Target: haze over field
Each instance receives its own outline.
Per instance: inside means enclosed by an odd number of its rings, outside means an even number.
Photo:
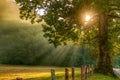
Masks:
[[[5,20],[16,21],[23,22],[19,17],[19,9],[18,5],[14,2],[12,1],[14,0],[0,0],[0,12],[1,10],[0,15],[1,19]]]
[[[54,65],[61,66],[74,66],[81,65],[82,63],[82,54],[80,54],[80,48],[77,46],[73,46],[69,44],[70,45],[65,46],[61,46],[55,49],[53,45],[48,43],[47,38],[44,38],[43,35],[42,29],[40,25],[41,24],[33,24],[33,25],[28,21],[24,21],[19,18],[19,10],[17,4],[16,4],[11,0],[0,0],[0,12],[1,10],[0,17],[0,54],[0,59],[1,63],[10,64],[15,64],[34,65],[32,64],[41,65],[47,65],[56,66]],[[87,54],[90,51],[86,51]],[[87,57],[86,55],[87,59],[90,59]]]
[[[15,64],[34,65],[42,65],[61,66],[80,66],[83,62],[83,54],[80,54],[84,51],[78,46],[73,46],[70,44],[69,44],[65,46],[60,46],[56,48],[54,48],[53,44],[49,44],[46,37],[45,39],[43,36],[45,34],[42,32],[42,28],[40,24],[36,23],[35,24],[31,24],[30,21],[22,20],[19,17],[19,8],[17,4],[11,0],[0,0],[0,39],[0,62],[6,64]],[[91,63],[95,63],[97,57],[96,51],[93,51],[93,48],[90,49],[86,47],[85,50],[85,54],[86,64]],[[115,58],[117,59],[116,63],[119,64],[119,57]]]

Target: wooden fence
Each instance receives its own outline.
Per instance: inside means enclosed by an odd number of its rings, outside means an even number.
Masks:
[[[80,68],[81,70],[80,74],[81,72],[81,78],[80,76],[81,79],[79,80],[85,80],[90,76],[93,74],[93,65],[84,65],[86,66],[81,66]],[[69,73],[69,69],[67,68],[65,68],[65,80],[75,80],[75,68],[71,68],[71,78],[73,79],[70,79]],[[56,80],[55,70],[53,69],[51,69],[51,80]],[[17,77],[16,80],[24,80],[20,77]]]
[[[86,80],[87,78],[93,74],[93,65],[84,65],[86,66],[81,66],[81,79],[79,80]],[[70,79],[69,74],[69,69],[67,68],[65,68],[65,80],[75,80],[75,68],[71,68],[71,78],[73,79]],[[55,77],[55,70],[53,69],[51,69],[51,80],[56,80]]]
[[[93,65],[87,65],[85,66],[81,66],[81,80],[85,80],[90,76],[93,74]]]

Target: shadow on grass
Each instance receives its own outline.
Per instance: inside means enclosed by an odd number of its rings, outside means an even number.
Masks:
[[[35,78],[31,78],[25,79],[23,80],[51,80],[51,77],[39,77]],[[60,75],[58,77],[57,75],[55,79],[58,80],[64,80],[64,76]]]
[[[51,79],[50,75],[49,77],[40,77],[34,78],[22,79],[25,80],[51,80]],[[65,76],[64,78],[64,74],[58,74],[57,76],[56,74],[55,80],[64,80]],[[75,76],[75,80],[80,80],[80,74],[76,74]],[[71,73],[69,76],[70,80],[71,78]]]
[[[109,76],[104,74],[96,73],[95,73],[86,80],[120,80],[120,78],[116,77]]]

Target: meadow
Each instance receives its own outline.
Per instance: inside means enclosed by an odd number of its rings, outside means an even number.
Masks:
[[[20,77],[24,80],[51,80],[51,75],[50,71],[51,69],[55,69],[56,73],[56,80],[64,80],[64,71],[65,67],[49,67],[33,66],[15,66],[1,65],[0,68],[0,80],[14,80],[18,77]],[[91,76],[87,78],[89,79],[86,80],[120,80],[120,79],[111,77],[106,75],[95,73]],[[75,80],[80,80],[80,68],[75,68]],[[71,71],[69,72],[70,76],[69,75],[70,79],[71,80]],[[69,68],[68,68],[69,70],[71,69]]]
[[[50,73],[51,69],[55,69],[56,73],[56,79],[60,80],[58,79],[64,79],[64,68],[54,67],[43,67],[35,66],[37,67],[27,66],[9,66],[3,65],[1,66],[0,67],[0,80],[13,80],[17,78],[18,77],[20,77],[24,79],[25,80],[50,80],[51,78],[51,74]],[[80,71],[77,70],[79,70],[77,67],[76,72],[77,73],[76,76],[79,76],[80,75]]]

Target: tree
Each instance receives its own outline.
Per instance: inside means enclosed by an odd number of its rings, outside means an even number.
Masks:
[[[98,63],[96,69],[96,71],[102,73],[109,74],[113,75],[112,52],[113,44],[115,41],[116,43],[119,42],[118,39],[118,37],[120,33],[119,28],[120,30],[120,19],[119,21],[120,15],[120,1],[118,0],[73,0],[16,0],[20,7],[20,17],[23,19],[30,19],[31,21],[31,23],[44,21],[47,24],[43,24],[43,26],[44,36],[47,37],[49,42],[54,44],[55,48],[56,46],[64,44],[65,46],[68,42],[79,45],[88,44],[91,48],[91,46],[98,47]],[[90,20],[85,21],[84,17],[88,14],[91,16],[87,16]],[[45,13],[42,15],[39,14],[41,10]]]

